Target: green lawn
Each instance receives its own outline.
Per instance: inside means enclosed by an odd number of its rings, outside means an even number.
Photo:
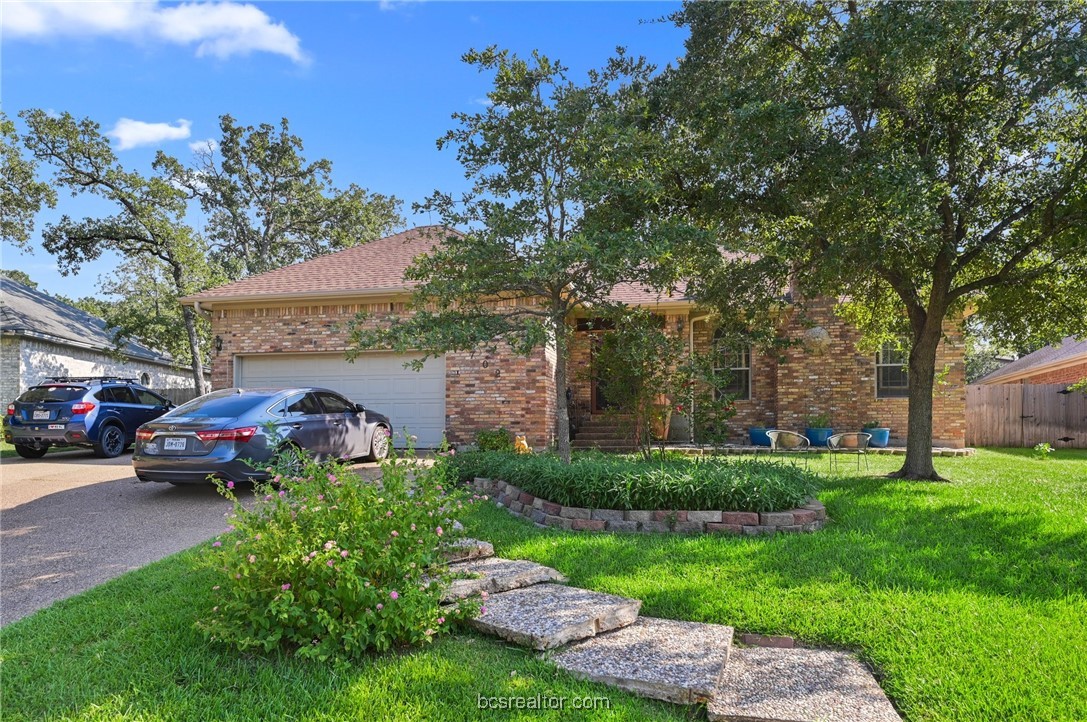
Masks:
[[[1034,461],[1027,450],[989,450],[970,458],[938,458],[937,469],[954,483],[936,484],[843,476],[829,480],[821,496],[834,523],[816,534],[757,538],[608,535],[540,530],[487,504],[476,508],[465,520],[473,534],[493,541],[499,554],[555,565],[576,585],[642,598],[644,614],[734,625],[738,630],[793,635],[804,643],[853,649],[877,669],[883,686],[907,720],[1083,720],[1087,702],[1087,452],[1056,452],[1049,461]],[[0,693],[4,720],[53,718],[151,720],[270,719],[556,719],[580,713],[479,711],[476,695],[607,695],[612,710],[580,714],[591,719],[687,719],[685,710],[630,697],[609,688],[577,682],[520,649],[466,632],[419,651],[375,657],[370,663],[340,670],[281,658],[241,658],[206,643],[192,627],[198,610],[209,605],[210,577],[193,564],[200,548],[132,573],[0,631],[3,684]],[[873,474],[893,469],[900,461],[893,457],[872,457]]]

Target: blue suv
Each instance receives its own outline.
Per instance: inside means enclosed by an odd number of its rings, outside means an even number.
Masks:
[[[175,406],[169,400],[149,390],[132,379],[112,377],[52,377],[45,382],[29,389],[8,406],[4,437],[21,457],[31,459],[41,458],[50,446],[78,446],[91,448],[97,456],[104,458],[117,457],[134,442],[137,428],[142,424],[157,418]]]

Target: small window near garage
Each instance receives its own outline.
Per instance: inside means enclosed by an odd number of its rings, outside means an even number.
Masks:
[[[742,346],[738,347],[729,345],[720,330],[714,333],[714,347],[715,351],[714,374],[726,377],[725,381],[715,389],[715,397],[729,395],[740,400],[746,400],[751,398],[751,350],[749,346]]]
[[[888,342],[878,351],[876,359],[876,398],[899,398],[908,396],[908,352],[893,342]]]

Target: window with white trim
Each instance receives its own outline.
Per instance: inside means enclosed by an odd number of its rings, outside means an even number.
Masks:
[[[714,375],[727,376],[727,380],[715,388],[715,397],[729,395],[740,400],[751,399],[751,350],[749,346],[736,347],[725,345],[721,330],[714,334]]]
[[[893,342],[888,342],[883,345],[876,356],[876,398],[896,398],[908,396],[908,352]]]

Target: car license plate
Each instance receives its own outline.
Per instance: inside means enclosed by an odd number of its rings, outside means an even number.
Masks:
[[[62,424],[49,424],[48,427],[49,430],[62,430],[66,427]]]
[[[164,450],[186,450],[186,438],[165,438],[163,445]]]
[[[50,417],[50,412],[47,410],[33,410],[32,420],[48,420]]]

